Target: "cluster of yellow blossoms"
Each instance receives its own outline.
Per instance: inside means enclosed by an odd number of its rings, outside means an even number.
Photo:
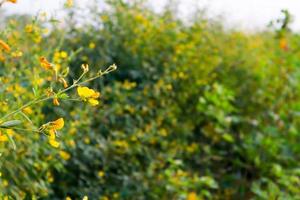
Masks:
[[[50,145],[56,148],[58,148],[60,144],[59,143],[56,139],[57,131],[57,130],[61,130],[64,126],[64,119],[62,118],[60,118],[54,121],[49,122],[41,126],[39,130],[41,132],[47,132],[48,136],[48,140]]]
[[[56,141],[56,136],[57,130],[58,130],[62,129],[64,125],[64,121],[63,118],[60,118],[56,120],[43,125],[40,129],[41,132],[45,131],[48,132],[49,140],[49,144],[55,148],[59,147],[59,142]],[[100,93],[96,91],[85,86],[75,85],[74,84],[70,86],[70,88],[76,86],[77,86],[77,92],[81,100],[85,102],[88,102],[90,105],[95,106],[99,104],[98,98],[100,97]],[[54,66],[55,65],[51,63],[44,57],[40,57],[39,59],[41,67],[45,69],[46,70],[54,70],[55,72]],[[60,104],[58,100],[58,95],[54,93],[52,89],[47,90],[47,96],[52,98],[53,100],[53,104],[57,106],[61,105]],[[63,78],[58,79],[58,81],[62,83],[63,83],[65,90],[69,89],[66,80]],[[83,68],[84,73],[88,72],[88,65],[82,65],[82,70]]]
[[[95,91],[94,90],[87,87],[81,87],[81,86],[77,88],[77,92],[79,96],[80,96],[83,101],[86,101],[93,106],[95,106],[99,104],[99,101],[96,99],[100,97],[100,93]]]
[[[0,40],[0,50],[3,50],[7,52],[10,52],[10,47],[7,43],[2,40]]]

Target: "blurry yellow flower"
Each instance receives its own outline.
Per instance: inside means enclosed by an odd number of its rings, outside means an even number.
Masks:
[[[129,90],[135,87],[136,87],[136,82],[130,82],[127,80],[125,80],[122,86],[123,86],[124,89]]]
[[[60,118],[56,120],[48,123],[46,125],[48,129],[49,135],[49,144],[52,146],[56,148],[58,148],[60,144],[58,143],[60,142],[56,141],[56,131],[62,129],[64,125],[64,121],[63,118]]]
[[[98,173],[99,178],[100,177],[103,177],[105,175],[103,171],[101,169]]]
[[[85,73],[89,71],[89,65],[87,64],[82,64],[81,67]]]
[[[168,134],[167,130],[163,128],[158,131],[159,135],[164,136],[162,137],[166,137]]]
[[[67,81],[63,78],[59,78],[59,82],[61,82],[62,83],[64,88],[67,88],[68,86],[68,85]]]
[[[67,5],[65,6],[69,8],[72,7],[74,3],[73,0],[67,0],[65,5]]]
[[[288,44],[287,39],[283,38],[281,38],[279,42],[279,47],[283,50],[287,51],[288,49]]]
[[[95,106],[99,104],[99,101],[97,100],[96,99],[100,97],[100,93],[95,91],[94,90],[87,87],[83,87],[79,86],[77,89],[77,92],[79,96],[80,96],[83,101],[87,101],[89,103],[93,106]]]
[[[60,118],[56,120],[49,123],[51,128],[51,129],[55,130],[59,130],[63,128],[64,126],[64,119],[62,118]]]
[[[89,144],[90,144],[90,139],[87,137],[84,138],[84,143]]]
[[[56,71],[58,71],[62,68],[61,64],[56,64],[54,67],[55,72]]]
[[[59,143],[59,142],[54,139],[49,139],[49,143],[52,147],[57,148],[58,148],[60,144]]]
[[[17,0],[7,0],[7,2],[16,3],[17,3]]]
[[[88,200],[88,197],[86,196],[84,196],[82,200]]]
[[[62,158],[65,160],[69,160],[71,156],[68,152],[62,151],[60,151],[59,154],[61,157]]]
[[[51,172],[48,171],[46,175],[49,183],[52,183],[54,180],[54,178]]]
[[[96,45],[94,44],[96,43],[91,42],[89,45],[90,50],[91,49],[94,49]]]
[[[67,52],[63,51],[61,52],[60,53],[60,57],[63,58],[67,58],[68,55]]]
[[[187,200],[197,200],[198,198],[197,199],[197,194],[194,192],[190,192],[187,197]]]
[[[33,113],[33,110],[29,107],[27,107],[23,109],[22,112],[24,112],[24,113],[29,115]]]
[[[13,136],[15,133],[15,131],[11,129],[7,129],[6,132],[8,135]]]
[[[29,33],[33,32],[34,26],[31,24],[29,24],[25,26],[25,32]]]
[[[67,196],[65,200],[72,200],[71,197]]]
[[[45,69],[47,70],[52,69],[52,64],[48,62],[46,58],[44,57],[40,57],[40,60],[39,58],[41,66]]]
[[[2,40],[0,40],[0,47],[6,51],[7,52],[11,51],[10,50],[10,46]]]
[[[2,182],[2,185],[5,187],[7,187],[9,184],[7,180],[5,178]]]
[[[43,38],[39,35],[37,35],[37,36],[33,38],[33,41],[36,43],[40,43],[42,39]]]
[[[55,106],[59,106],[60,104],[58,100],[59,99],[55,97],[54,99],[53,97],[53,103]]]
[[[19,51],[14,51],[16,52],[12,52],[11,55],[11,56],[15,58],[22,57],[23,56],[23,52]]]
[[[99,104],[99,101],[95,99],[89,99],[88,102],[93,106],[95,106]]]
[[[5,135],[3,135],[0,131],[0,142],[4,142],[8,141],[8,137]]]
[[[81,87],[81,86],[77,88],[77,91],[80,97],[87,99],[88,98],[97,98],[101,95],[100,94],[99,92],[96,92],[92,89],[87,88],[89,87]]]
[[[56,51],[54,54],[53,61],[54,63],[59,62],[60,62],[60,52]]]
[[[113,193],[113,197],[116,199],[120,198],[119,197],[119,194],[117,193]]]
[[[71,140],[67,141],[68,146],[73,147],[73,149],[76,145],[75,141],[74,140]]]

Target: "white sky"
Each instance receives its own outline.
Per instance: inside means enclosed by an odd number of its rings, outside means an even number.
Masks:
[[[272,20],[277,19],[280,15],[280,9],[288,9],[294,17],[294,22],[292,26],[294,30],[300,30],[300,0],[177,0],[181,2],[179,8],[182,13],[182,17],[188,15],[193,8],[197,5],[207,8],[209,16],[223,16],[227,25],[238,27],[249,30],[252,30],[264,28]],[[56,14],[66,0],[18,0],[18,4],[10,4],[8,3],[3,6],[7,13],[31,13],[33,14],[39,11],[46,11],[51,14]],[[157,10],[161,9],[167,0],[150,0],[150,4]],[[74,0],[82,7],[87,6],[91,0]]]

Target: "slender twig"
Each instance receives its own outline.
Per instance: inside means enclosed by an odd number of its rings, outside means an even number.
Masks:
[[[62,90],[57,93],[53,94],[49,96],[44,97],[42,96],[43,98],[40,97],[36,99],[29,102],[15,110],[10,113],[7,114],[1,118],[0,117],[0,122],[3,122],[3,120],[17,113],[30,106],[47,100],[52,99],[72,89],[72,88],[80,86],[85,84],[88,82],[92,81],[113,71],[116,70],[116,66],[115,65],[111,65],[113,66],[108,67],[104,72],[100,71],[97,74],[97,75],[84,81],[80,82],[79,82],[83,77],[86,73],[87,72],[83,72],[80,77],[76,80],[74,82],[71,86]]]

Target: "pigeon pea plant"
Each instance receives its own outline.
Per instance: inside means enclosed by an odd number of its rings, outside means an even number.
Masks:
[[[21,124],[21,120],[10,119],[19,114],[23,116],[27,120],[32,123],[30,119],[23,111],[32,106],[41,102],[45,101],[52,100],[55,106],[60,106],[59,100],[71,100],[88,102],[91,106],[97,106],[99,103],[98,98],[100,97],[100,93],[93,90],[85,86],[84,85],[91,81],[99,78],[117,69],[117,66],[114,64],[110,66],[104,71],[100,70],[93,76],[85,80],[83,79],[89,70],[89,66],[86,64],[81,65],[82,70],[82,74],[69,86],[65,78],[69,72],[68,67],[66,71],[60,73],[59,70],[54,65],[47,61],[46,57],[41,57],[40,60],[41,67],[49,71],[54,75],[52,81],[62,83],[63,88],[56,91],[50,86],[45,92],[45,94],[37,96],[32,100],[24,104],[15,110],[12,111],[3,116],[0,120],[0,128],[17,130],[22,131],[28,131],[40,133],[45,134],[49,137],[49,144],[54,147],[59,147],[59,143],[55,140],[57,131],[64,127],[64,119],[60,118],[54,121],[48,122],[39,127],[38,129],[32,126],[33,129],[25,129],[17,127]],[[73,88],[77,88],[77,91],[79,98],[70,98],[66,93]],[[4,41],[0,41],[2,48],[9,51],[9,47]],[[10,139],[15,149],[15,146],[12,138],[7,133],[7,137]],[[11,120],[6,121],[7,119]]]
[[[63,171],[63,163],[70,159],[71,155],[66,147],[76,145],[76,141],[69,133],[70,128],[79,121],[82,116],[74,117],[70,113],[78,107],[96,111],[101,105],[99,101],[100,92],[90,86],[92,82],[116,70],[117,66],[113,64],[103,70],[94,68],[95,65],[81,64],[89,62],[72,63],[83,47],[73,50],[66,50],[64,42],[67,36],[60,32],[58,36],[57,30],[60,23],[58,20],[49,17],[43,12],[32,18],[28,16],[2,18],[4,23],[0,30],[0,156],[0,199],[17,199],[45,197],[52,193],[50,186],[54,181],[54,174],[56,170]],[[18,1],[8,0],[0,1],[0,7],[4,5],[8,6]],[[71,6],[72,1],[67,1],[65,8]],[[65,127],[63,134],[58,133]],[[64,124],[67,118],[69,123]]]
[[[89,71],[89,66],[86,64],[81,64],[82,74],[69,85],[66,79],[69,73],[69,68],[61,69],[61,65],[54,64],[49,62],[46,57],[42,56],[39,59],[40,67],[44,69],[43,73],[47,73],[50,84],[44,92],[37,94],[34,88],[33,89],[35,95],[33,99],[21,105],[17,108],[12,110],[8,110],[6,114],[0,118],[0,129],[10,129],[18,131],[26,131],[39,133],[47,135],[49,139],[49,144],[55,148],[59,147],[59,143],[56,139],[57,130],[63,129],[64,123],[64,119],[62,118],[52,121],[46,123],[37,128],[26,114],[26,110],[33,106],[42,102],[52,100],[55,106],[60,106],[60,100],[81,101],[87,102],[93,106],[97,106],[99,103],[98,98],[100,97],[100,93],[93,90],[85,86],[84,85],[109,73],[117,69],[116,65],[114,64],[105,69],[104,71],[100,70],[86,79],[84,79]],[[5,61],[5,54],[12,57],[20,57],[23,55],[22,51],[18,51],[12,52],[10,45],[5,41],[0,38],[0,57],[2,61]],[[15,119],[16,115],[20,115],[31,124],[31,128],[27,129],[20,127],[23,121]],[[12,143],[14,150],[16,147],[15,142],[11,136],[5,132],[7,134],[1,136],[3,141],[8,139]],[[72,98],[66,93],[69,91],[77,87],[78,98]],[[67,57],[67,53],[63,52],[59,53],[57,51],[54,57],[57,61],[60,57],[64,58]],[[29,25],[25,27],[26,32],[31,33],[36,27]],[[18,2],[15,0],[4,0],[0,2],[0,8],[5,2],[16,3]],[[58,82],[61,87],[56,87]],[[41,40],[39,35],[39,40]]]

